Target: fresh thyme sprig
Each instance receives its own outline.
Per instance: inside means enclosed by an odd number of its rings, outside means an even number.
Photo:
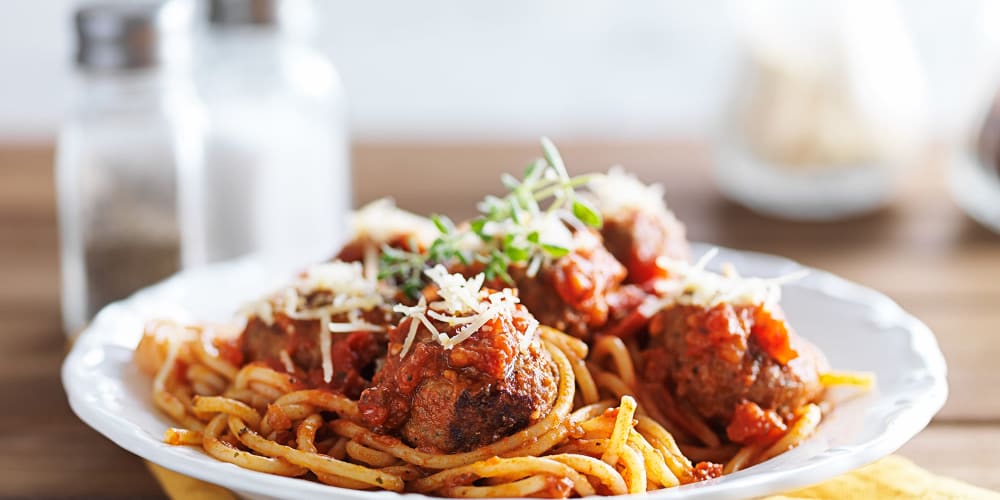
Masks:
[[[409,242],[409,250],[400,249],[383,245],[379,265],[378,279],[392,279],[408,297],[417,298],[425,282],[423,271],[437,263],[447,263],[457,260],[465,264],[471,263],[468,252],[460,250],[459,241],[464,235],[447,216],[434,214],[430,218],[440,234],[427,249],[422,251],[413,240]]]
[[[425,282],[423,270],[438,263],[447,265],[456,261],[466,265],[475,262],[482,264],[487,280],[499,278],[510,284],[514,282],[508,271],[511,265],[521,263],[527,264],[529,275],[533,275],[545,260],[566,256],[572,250],[560,242],[549,239],[543,232],[544,224],[556,218],[599,228],[602,224],[601,214],[576,193],[575,189],[589,183],[593,177],[589,175],[570,177],[561,156],[553,143],[546,136],[541,141],[544,156],[529,164],[520,180],[509,174],[503,174],[500,179],[509,192],[504,197],[488,196],[477,205],[481,215],[472,220],[467,227],[458,228],[445,216],[435,215],[430,218],[440,233],[427,250],[422,252],[411,246],[410,251],[384,247],[380,263],[379,279],[391,279],[410,297],[417,297]],[[471,250],[468,240],[474,234],[482,243]]]

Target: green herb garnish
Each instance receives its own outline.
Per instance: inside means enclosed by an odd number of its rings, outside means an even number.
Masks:
[[[481,215],[470,221],[468,227],[458,228],[446,216],[434,215],[430,217],[440,234],[426,251],[421,252],[413,246],[408,251],[383,246],[378,278],[391,280],[412,298],[416,298],[425,284],[423,270],[439,263],[446,265],[458,261],[467,265],[473,262],[481,263],[487,280],[499,278],[512,285],[513,280],[508,271],[511,265],[521,263],[528,265],[529,274],[534,274],[545,259],[562,257],[570,253],[570,249],[554,241],[548,241],[540,229],[554,217],[600,229],[602,223],[601,214],[575,192],[575,188],[585,185],[593,178],[589,175],[570,177],[555,145],[545,136],[541,140],[544,157],[535,160],[527,166],[520,180],[506,173],[501,176],[501,181],[508,191],[504,197],[486,196],[477,206]],[[469,249],[468,240],[472,238],[474,234],[481,244],[475,249]]]

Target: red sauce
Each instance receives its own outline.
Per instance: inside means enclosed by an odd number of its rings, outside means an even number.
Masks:
[[[692,478],[693,482],[703,481],[709,479],[721,477],[723,474],[723,466],[724,465],[710,462],[698,462],[692,471]]]
[[[574,236],[576,250],[556,261],[549,270],[542,271],[552,273],[554,289],[566,304],[577,311],[583,312],[588,319],[588,324],[592,326],[602,326],[608,321],[609,307],[606,296],[608,292],[617,287],[624,280],[626,271],[623,266],[603,247],[599,237],[594,233],[587,231],[578,231]]]
[[[235,366],[241,366],[244,362],[244,358],[240,343],[240,337],[225,338],[215,337],[212,342],[218,353],[221,358]]]
[[[651,319],[641,311],[639,306],[650,296],[636,285],[625,285],[606,295],[606,300],[609,306],[609,319],[605,328],[601,330],[601,334],[627,338],[632,336],[645,329]]]
[[[277,431],[287,431],[292,428],[293,422],[284,411],[281,405],[268,404],[266,415],[266,418],[271,428]]]
[[[565,477],[557,477],[546,475],[546,486],[533,495],[538,498],[568,498],[573,490],[574,485],[573,481]]]
[[[736,407],[731,421],[726,430],[727,437],[733,442],[744,444],[769,443],[781,437],[787,428],[780,416],[774,410],[763,410],[756,403],[749,401],[744,401]]]
[[[363,418],[372,428],[385,430],[398,428],[408,417],[413,394],[426,379],[441,376],[458,378],[459,372],[464,379],[488,381],[503,378],[517,351],[516,336],[503,333],[512,328],[522,331],[527,327],[528,316],[515,316],[513,325],[504,325],[500,318],[489,322],[471,337],[449,350],[429,338],[429,332],[420,326],[418,337],[407,354],[401,358],[398,353],[409,331],[413,319],[408,318],[389,330],[389,341],[393,346],[385,365],[376,377],[376,384],[363,395],[359,407]],[[439,331],[451,331],[456,329],[432,320]]]
[[[319,344],[320,320],[295,320],[283,314],[276,314],[273,323],[269,325],[258,318],[251,318],[240,338],[240,355],[247,361],[261,361],[276,371],[285,372],[287,368],[281,358],[281,351],[287,352],[295,368],[293,374],[309,388],[325,388],[353,398],[359,397],[362,391],[370,385],[369,377],[374,370],[374,361],[385,354],[385,334],[381,332],[361,331],[342,333],[336,332],[331,334],[331,357],[333,372],[330,382],[324,380],[322,366],[322,355]],[[373,323],[378,320],[385,321],[384,313],[374,310],[364,315],[366,320]],[[346,316],[332,318],[336,321],[346,321]]]
[[[747,342],[751,336],[763,351],[774,360],[783,365],[797,357],[798,353],[791,348],[788,327],[783,318],[774,316],[765,308],[758,306],[734,306],[723,303],[715,306],[701,314],[691,314],[687,316],[688,333],[686,337],[689,355],[701,355],[708,351],[714,352],[728,362],[737,363],[743,356],[747,349]]]
[[[751,333],[764,351],[775,360],[782,364],[786,364],[797,357],[798,353],[791,347],[790,338],[787,323],[781,315],[776,315],[761,307],[755,307],[754,312],[754,319]]]

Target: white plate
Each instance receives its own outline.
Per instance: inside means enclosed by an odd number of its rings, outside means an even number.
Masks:
[[[877,391],[842,402],[825,418],[816,435],[797,448],[764,463],[716,480],[652,493],[647,498],[745,498],[780,492],[828,479],[892,453],[925,427],[947,398],[946,366],[931,330],[883,295],[821,271],[813,271],[805,278],[784,287],[782,306],[796,331],[819,346],[836,369],[872,371],[877,375]],[[169,446],[160,441],[170,422],[153,407],[150,397],[151,381],[134,367],[130,360],[146,319],[168,317],[184,320],[225,320],[243,303],[287,279],[290,270],[249,258],[185,272],[104,309],[78,340],[63,365],[62,378],[73,410],[82,420],[125,449],[166,468],[229,488],[249,498],[396,498],[391,492],[357,492],[306,481],[255,472],[210,458],[195,447]],[[779,257],[723,249],[713,263],[733,262],[743,275],[769,277],[783,275],[801,269],[798,264]],[[704,252],[709,246],[696,244],[696,253]]]

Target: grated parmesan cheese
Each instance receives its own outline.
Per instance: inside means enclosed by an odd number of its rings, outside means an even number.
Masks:
[[[324,382],[332,381],[333,365],[330,351],[332,347],[332,333],[346,333],[358,331],[385,331],[384,327],[366,322],[361,315],[361,311],[369,311],[385,304],[383,296],[379,293],[376,282],[366,278],[362,264],[333,261],[312,266],[295,279],[293,283],[256,302],[249,304],[242,309],[245,316],[255,316],[268,325],[274,324],[275,314],[281,314],[296,320],[320,320],[319,338]],[[307,299],[320,292],[325,292],[322,303],[306,303]],[[346,313],[348,322],[332,322],[332,316]],[[292,362],[283,356],[281,360],[287,369]]]
[[[708,263],[718,253],[716,248],[708,252],[695,264],[663,258],[657,259],[657,265],[670,272],[670,279],[658,284],[657,291],[669,297],[648,302],[640,307],[642,314],[648,317],[670,304],[693,305],[708,308],[725,303],[740,306],[759,306],[768,307],[777,304],[781,299],[781,284],[802,278],[806,271],[799,272],[775,278],[751,278],[739,276],[731,265],[724,266],[725,273],[721,274],[712,272],[705,269]]]
[[[320,314],[320,336],[319,341],[322,360],[321,361],[324,382],[331,383],[333,373],[332,352],[332,338],[329,330],[330,320],[330,313],[325,311]]]
[[[482,272],[469,280],[465,279],[461,274],[450,274],[442,265],[438,265],[433,268],[425,270],[425,274],[438,285],[438,293],[443,300],[433,303],[432,306],[438,305],[444,311],[450,314],[464,313],[478,310],[480,303],[480,291],[485,279]]]
[[[284,349],[279,352],[279,358],[283,365],[287,373],[292,374],[295,372],[295,368],[290,356],[287,350]]]
[[[383,296],[378,292],[377,283],[365,278],[362,264],[334,261],[315,265],[309,268],[289,286],[283,288],[260,300],[244,306],[243,314],[257,317],[268,324],[273,324],[275,313],[281,313],[293,319],[305,320],[320,319],[320,313],[325,312],[331,315],[346,313],[351,314],[351,324],[357,325],[359,330],[371,330],[373,326],[362,321],[358,312],[367,311],[384,304]],[[318,292],[327,292],[330,296],[329,303],[311,306],[306,304],[306,298]]]
[[[351,214],[349,223],[354,238],[368,240],[377,246],[390,241],[402,235],[412,235],[418,243],[429,245],[438,235],[437,229],[430,220],[407,211],[397,208],[393,199],[389,198],[382,198],[368,204]]]
[[[619,166],[610,168],[609,173],[595,176],[588,185],[595,205],[601,213],[610,216],[636,209],[673,217],[664,200],[664,191],[662,185],[657,183],[646,185],[633,175],[627,172]]]
[[[491,321],[500,318],[512,323],[512,317],[519,300],[511,289],[490,293],[482,289],[484,278],[482,273],[468,280],[460,274],[451,274],[440,264],[431,269],[426,269],[425,273],[438,287],[441,300],[429,304],[423,296],[415,306],[396,305],[393,310],[412,320],[399,357],[405,356],[412,346],[420,326],[424,326],[431,333],[431,338],[448,350],[469,338]],[[537,327],[537,320],[524,331],[518,345],[521,350],[528,349]],[[461,325],[453,337],[439,331],[430,320],[431,318],[452,326]]]

